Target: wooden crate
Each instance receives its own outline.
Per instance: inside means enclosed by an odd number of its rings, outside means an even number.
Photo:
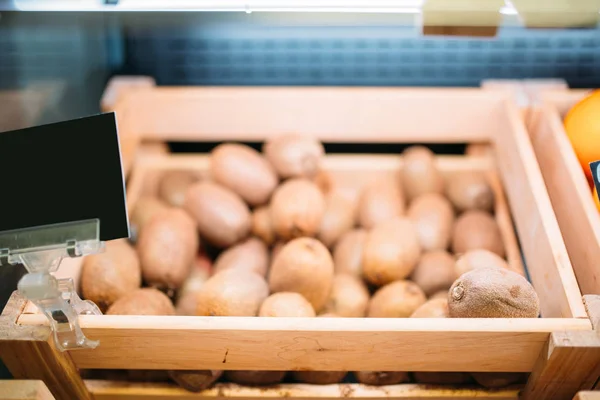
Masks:
[[[563,118],[570,108],[587,94],[589,90],[557,90],[545,90],[538,94],[537,104],[530,109],[528,122],[531,139],[562,234],[582,293],[587,294],[600,294],[600,217],[585,176],[563,128]]]
[[[47,320],[15,293],[0,319],[0,355],[16,377],[43,379],[58,399],[226,398],[289,397],[306,399],[347,397],[354,398],[517,399],[521,389],[525,399],[572,399],[577,390],[589,388],[600,374],[596,369],[600,356],[594,317],[600,303],[596,297],[586,299],[587,313],[530,143],[518,111],[505,93],[473,89],[327,88],[157,88],[151,86],[122,91],[115,101],[121,139],[138,144],[122,155],[134,167],[128,181],[128,202],[130,207],[141,194],[151,191],[159,173],[169,169],[207,170],[207,157],[195,155],[167,155],[163,151],[139,152],[141,142],[182,141],[258,141],[286,131],[314,135],[325,141],[366,142],[489,143],[493,149],[492,156],[438,156],[439,167],[448,174],[468,170],[487,171],[499,200],[496,213],[512,265],[520,264],[511,218],[515,225],[531,279],[541,298],[542,319],[320,319],[288,318],[80,316],[80,322],[86,335],[101,342],[96,349],[58,353],[51,342]],[[439,388],[423,385],[399,385],[376,388],[355,384],[323,386],[283,385],[272,388],[247,388],[225,384],[195,395],[166,384],[142,384],[81,380],[76,369],[171,369],[352,370],[532,372],[526,386],[497,391]],[[362,182],[376,175],[396,176],[402,165],[401,156],[339,155],[326,157],[325,168],[338,179]],[[80,260],[70,260],[60,274],[76,275]]]

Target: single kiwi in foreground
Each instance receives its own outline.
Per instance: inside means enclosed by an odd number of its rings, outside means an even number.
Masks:
[[[266,158],[271,164],[279,176],[283,179],[302,177],[307,178],[312,178],[316,176],[320,170],[321,162],[324,156],[325,152],[323,145],[316,139],[308,135],[292,134],[286,134],[273,137],[267,140],[264,144],[262,150]]]
[[[230,371],[225,371],[225,378],[230,381],[238,384],[252,386],[261,386],[279,384],[285,377],[287,371],[246,371],[242,370],[236,371],[232,370]]]
[[[505,250],[500,230],[494,218],[489,214],[482,211],[477,210],[473,211],[468,211],[462,214],[456,221],[453,228],[452,249],[455,254],[461,254],[473,249],[486,249],[496,254],[501,257],[505,257]]]
[[[358,371],[353,373],[355,377],[358,382],[367,385],[374,385],[378,386],[385,385],[393,385],[409,381],[409,377],[408,373],[404,372],[392,371]]]
[[[408,318],[422,305],[426,302],[426,297],[422,290],[414,283],[410,281],[400,280],[391,283],[379,289],[373,296],[369,304],[367,316],[375,318]]]
[[[348,372],[340,371],[295,371],[291,373],[294,380],[303,383],[321,385],[333,384],[340,383],[344,379]]]
[[[129,315],[168,316],[175,315],[175,310],[171,301],[164,293],[154,288],[142,288],[133,291],[126,295],[120,298],[110,306],[106,313],[108,315]]]
[[[507,269],[493,268],[479,268],[464,274],[454,282],[449,292],[448,297],[449,315],[454,318],[537,318],[539,314],[539,298],[532,285],[522,276]]]
[[[368,289],[362,280],[350,274],[336,274],[333,279],[333,283],[331,293],[327,302],[323,310],[326,313],[332,313],[343,317],[356,318],[365,317],[370,297]]]
[[[258,315],[261,317],[315,317],[316,315],[312,306],[301,294],[290,292],[279,292],[271,295],[262,303]]]
[[[223,251],[216,259],[214,265],[214,273],[229,269],[243,269],[251,271],[265,277],[269,266],[269,250],[264,242],[255,237],[251,237]]]

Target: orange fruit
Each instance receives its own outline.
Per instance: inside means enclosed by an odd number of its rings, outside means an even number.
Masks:
[[[564,120],[564,127],[578,159],[589,181],[592,179],[589,163],[600,159],[600,90],[596,90],[574,105],[567,114]]]

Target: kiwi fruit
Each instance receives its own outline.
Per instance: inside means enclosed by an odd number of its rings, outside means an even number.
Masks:
[[[285,241],[277,241],[273,246],[271,250],[271,263],[274,261],[277,255],[286,243]]]
[[[251,231],[253,235],[259,238],[269,246],[273,244],[276,239],[271,220],[270,210],[268,206],[255,208],[252,214],[252,224]]]
[[[472,379],[469,373],[461,372],[413,372],[414,379],[417,383],[435,385],[460,385],[470,383]]]
[[[331,293],[323,311],[327,313],[332,313],[342,317],[365,317],[370,298],[368,289],[361,279],[349,274],[339,274],[334,276]]]
[[[453,231],[452,246],[453,252],[460,255],[470,250],[479,249],[485,249],[494,253],[503,258],[505,257],[505,251],[500,230],[495,220],[490,214],[477,210],[464,212],[455,222]]]
[[[192,292],[188,292],[188,293],[178,296],[177,300],[175,305],[176,315],[183,316],[196,316],[197,300],[197,293]]]
[[[285,240],[306,236],[314,237],[319,231],[325,210],[325,201],[324,196],[315,184],[306,179],[300,178],[295,178],[285,182],[276,189],[272,197],[270,207],[270,214],[273,228],[276,235]]]
[[[133,208],[129,218],[132,232],[132,238],[135,242],[139,233],[143,226],[157,214],[169,207],[166,203],[154,197],[146,196],[138,199]]]
[[[482,249],[476,249],[467,251],[456,260],[454,268],[455,270],[455,280],[463,274],[477,268],[494,268],[509,269],[509,267],[505,260],[496,254],[488,250]]]
[[[320,228],[317,237],[326,247],[331,248],[343,234],[351,230],[355,224],[355,208],[353,202],[341,194],[335,191],[329,193],[325,199],[325,209]]]
[[[489,389],[495,389],[505,387],[514,384],[526,381],[527,373],[493,372],[474,372],[470,373],[477,383],[482,386]]]
[[[106,313],[108,315],[136,315],[159,316],[168,316],[175,315],[175,310],[171,301],[164,293],[154,288],[141,288],[130,292],[126,295],[120,298],[109,307]]]
[[[435,293],[429,297],[429,300],[437,299],[439,298],[447,300],[448,294],[448,290],[443,290]]]
[[[227,269],[214,275],[209,279],[205,283],[198,292],[196,314],[202,316],[256,316],[263,301],[268,297],[269,291],[267,284],[261,276],[248,270],[242,269]]]
[[[312,238],[299,238],[291,241],[282,247],[272,263],[269,278],[269,286],[272,293],[281,292],[295,292],[304,296],[311,304],[316,312],[320,311],[327,301],[332,287],[334,273],[333,260],[327,248],[317,240]]]
[[[222,375],[224,371],[214,370],[172,370],[167,372],[171,379],[181,387],[192,392],[198,392],[210,388]]]
[[[81,284],[81,292],[84,298],[93,302],[104,312],[115,301],[141,286],[141,266],[136,251],[125,239],[108,241],[104,252],[88,256],[84,258],[80,280]]]
[[[470,171],[456,174],[449,179],[447,185],[447,196],[458,212],[463,212],[469,210],[479,210],[492,213],[494,208],[494,193],[484,173],[480,172]]]
[[[187,171],[168,171],[161,177],[158,188],[158,196],[169,205],[175,207],[179,207],[183,206],[186,194],[188,188],[199,179],[194,173]]]
[[[240,197],[232,191],[218,184],[211,182],[199,182],[192,185],[187,192],[184,207],[195,220],[200,235],[213,245],[219,247],[229,247],[245,238],[249,235],[251,227],[251,216],[249,208]]]
[[[342,235],[336,243],[333,250],[333,255],[335,271],[336,274],[350,274],[357,277],[362,277],[362,263],[363,251],[367,236],[367,231],[363,229],[354,229]]]
[[[385,181],[376,181],[369,184],[363,189],[358,201],[357,216],[357,221],[360,226],[366,229],[370,229],[374,227],[378,224],[394,218],[402,216],[405,212],[405,206],[404,195],[398,186],[391,182]]]
[[[397,280],[405,279],[412,273],[418,262],[421,254],[421,247],[415,227],[409,219],[400,217],[380,224],[368,232],[363,251],[363,276],[370,283],[376,286],[381,286]]]
[[[374,318],[408,318],[422,305],[426,302],[426,297],[422,290],[414,283],[410,281],[399,280],[391,283],[377,290],[371,299],[368,309],[367,316]]]
[[[237,194],[251,206],[259,206],[268,202],[271,195],[278,183],[278,179],[274,170],[267,160],[258,152],[252,148],[246,145],[231,143],[224,143],[214,148],[211,153],[210,158],[210,167],[211,175],[216,182],[228,188]]]
[[[242,269],[249,270],[265,277],[269,266],[269,250],[264,242],[255,237],[251,237],[223,251],[216,259],[214,265],[214,273],[229,269]]]
[[[293,371],[292,374],[293,379],[298,382],[310,384],[321,385],[335,384],[340,383],[344,379],[348,372],[340,371]]]
[[[408,218],[410,218],[416,228],[422,248],[426,251],[437,250],[445,250],[449,247],[454,219],[454,213],[450,202],[444,197],[437,193],[428,193],[415,198],[411,203],[407,213]]]
[[[279,292],[269,296],[262,304],[258,315],[261,317],[315,317],[316,315],[312,306],[301,294],[290,292]]]
[[[444,250],[437,250],[425,253],[421,257],[411,276],[411,280],[420,286],[428,297],[439,291],[444,290],[448,290],[451,286],[456,278],[455,273],[455,262],[454,257]]]
[[[233,370],[229,371],[225,371],[224,375],[227,380],[241,385],[254,386],[259,386],[274,385],[280,383],[285,377],[287,371],[257,371],[259,370],[247,371],[242,370],[236,371]]]
[[[274,137],[267,140],[263,146],[262,150],[266,158],[271,164],[281,179],[304,177],[305,178],[311,178],[318,174],[325,151],[323,145],[316,139],[307,135],[291,134],[287,134]]]
[[[454,318],[537,318],[539,314],[539,298],[531,284],[521,275],[506,269],[494,268],[478,268],[464,274],[454,282],[449,292],[448,299],[449,315]]]
[[[434,299],[430,299],[415,310],[410,317],[413,318],[449,318],[448,302],[447,298],[436,298]]]
[[[200,289],[209,278],[212,271],[212,263],[205,253],[200,253],[196,258],[193,264],[192,269],[190,274],[183,284],[181,288],[177,291],[176,310],[177,315],[190,316],[196,315],[197,299],[197,294]]]
[[[186,212],[180,209],[172,208],[161,212],[146,224],[140,232],[137,248],[141,264],[143,280],[151,286],[162,288],[176,289],[180,287],[188,276],[193,262],[198,250],[199,242],[194,222]]]
[[[393,385],[398,384],[409,381],[409,377],[408,373],[404,372],[394,371],[358,371],[353,373],[355,377],[358,382],[367,385],[381,386],[384,385]]]
[[[403,166],[400,173],[403,190],[410,201],[426,193],[437,193],[442,194],[444,191],[444,179],[435,162],[435,156],[433,152],[424,146],[411,146],[402,153],[403,159]]]

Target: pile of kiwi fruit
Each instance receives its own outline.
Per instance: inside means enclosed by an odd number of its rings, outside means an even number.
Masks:
[[[485,173],[465,171],[449,175],[441,173],[433,153],[425,146],[411,146],[402,153],[402,168],[396,179],[372,179],[350,196],[322,167],[325,149],[319,141],[304,135],[281,135],[265,142],[261,152],[240,143],[221,143],[210,152],[210,176],[201,176],[195,171],[168,171],[161,176],[155,195],[142,197],[130,212],[133,239],[109,242],[104,253],[85,258],[81,278],[81,294],[94,302],[108,315],[160,315],[355,318],[537,318],[539,313],[539,299],[534,289],[521,272],[508,264],[501,233],[494,216],[495,194]],[[358,382],[369,385],[386,385],[412,381],[428,384],[456,384],[477,383],[491,389],[523,380],[523,374],[494,373],[361,371],[350,374],[345,371],[197,371],[129,371],[129,379],[170,379],[191,392],[206,389],[219,379],[244,385],[270,385],[288,381],[316,384]]]

